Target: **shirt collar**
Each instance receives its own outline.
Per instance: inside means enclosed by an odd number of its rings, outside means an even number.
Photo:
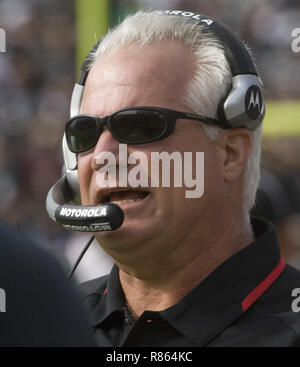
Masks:
[[[99,301],[90,317],[90,326],[93,327],[101,323],[111,315],[116,312],[121,311],[126,304],[126,300],[120,283],[119,274],[119,268],[115,265],[114,265],[108,277],[106,285],[104,292],[100,290],[93,293],[98,295]]]
[[[274,227],[271,223],[264,220],[252,218],[252,225],[256,238],[254,242],[234,255],[223,263],[177,304],[163,311],[158,312],[160,316],[176,329],[182,333],[196,344],[200,346],[205,344],[233,322],[249,307],[253,304],[276,279],[284,269],[284,263],[280,257],[280,251]],[[107,282],[107,292],[104,293],[94,311],[91,321],[92,327],[100,324],[113,313],[122,309],[125,305],[125,299],[120,282],[118,268],[115,264]]]

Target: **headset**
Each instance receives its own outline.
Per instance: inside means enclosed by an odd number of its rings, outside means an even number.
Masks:
[[[218,119],[229,128],[243,127],[253,131],[262,123],[265,112],[265,107],[263,95],[263,88],[254,63],[246,47],[238,37],[224,26],[215,20],[206,16],[186,11],[174,10],[163,10],[158,12],[167,16],[179,16],[187,18],[202,25],[209,32],[223,45],[224,51],[232,73],[232,82],[230,90],[220,102],[218,108]],[[62,177],[50,190],[47,196],[46,203],[47,212],[53,220],[70,230],[91,232],[115,230],[122,225],[124,218],[123,212],[116,204],[110,203],[99,206],[80,206],[80,196],[77,166],[77,156],[68,149],[65,134],[62,141],[62,146],[64,165]],[[72,117],[80,113],[80,106],[84,88],[89,71],[88,66],[91,54],[97,49],[100,42],[99,40],[94,47],[90,50],[81,67],[81,75],[73,90],[70,109],[70,116]]]

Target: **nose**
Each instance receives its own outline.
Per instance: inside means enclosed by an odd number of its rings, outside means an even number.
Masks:
[[[104,156],[103,152],[104,153],[108,152],[113,154],[115,158],[116,162],[117,166],[118,165],[119,157],[119,145],[120,143],[115,139],[107,128],[105,128],[101,134],[95,147],[93,154],[91,163],[92,167],[93,170],[97,170],[102,167],[104,163],[100,163],[100,160],[101,154],[103,158]]]

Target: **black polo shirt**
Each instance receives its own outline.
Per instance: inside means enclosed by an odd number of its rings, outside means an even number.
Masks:
[[[275,230],[271,223],[260,219],[251,219],[256,240],[223,263],[180,301],[175,305],[162,311],[145,311],[137,321],[133,320],[127,308],[123,291],[119,279],[119,271],[116,264],[109,275],[84,283],[80,287],[84,294],[84,302],[89,311],[90,326],[99,346],[106,347],[134,347],[138,346],[155,347],[189,347],[212,346],[300,346],[300,308],[300,296],[298,301],[296,296],[300,293],[300,271],[286,264],[281,257]]]

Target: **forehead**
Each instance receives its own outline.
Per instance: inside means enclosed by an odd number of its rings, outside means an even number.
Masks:
[[[86,113],[95,113],[95,107],[99,108],[99,112],[104,113],[103,108],[106,114],[120,108],[136,105],[152,105],[170,107],[181,99],[195,71],[195,58],[190,48],[177,42],[165,42],[159,44],[138,48],[133,46],[120,48],[106,55],[99,57],[91,69],[88,76],[83,97],[83,107]]]

